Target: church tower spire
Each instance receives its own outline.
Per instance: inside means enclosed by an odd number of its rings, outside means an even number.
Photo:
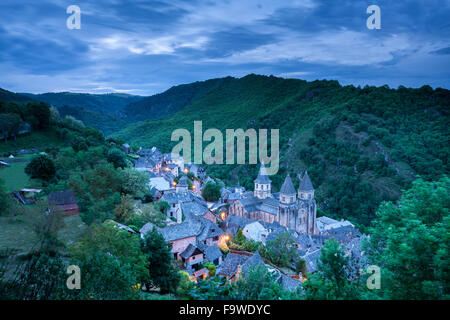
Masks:
[[[271,181],[268,176],[267,173],[266,169],[263,162],[262,161],[261,166],[258,175],[258,176],[254,181],[255,187],[254,192],[254,196],[260,199],[264,199],[271,196]]]
[[[314,199],[314,188],[307,172],[306,170],[305,173],[302,178],[299,187],[298,191],[298,195],[299,199],[307,200],[310,199]]]
[[[295,202],[296,200],[296,192],[292,181],[289,174],[286,177],[284,182],[280,190],[280,202],[286,204],[290,204]]]

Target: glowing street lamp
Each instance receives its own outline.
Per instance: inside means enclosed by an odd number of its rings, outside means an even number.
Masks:
[[[186,174],[188,173],[188,169],[186,167],[184,170],[185,175]]]
[[[220,216],[222,220],[225,220],[226,216],[225,212],[221,212]]]
[[[227,243],[230,239],[230,236],[228,234],[226,235],[225,235],[224,239]]]

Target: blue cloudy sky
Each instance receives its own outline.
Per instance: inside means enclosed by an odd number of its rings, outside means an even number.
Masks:
[[[173,85],[229,75],[239,77],[253,73],[310,80],[321,79],[336,79],[343,84],[405,86],[417,87],[428,84],[434,87],[450,88],[450,0],[388,0],[384,1],[336,0],[258,0],[172,0],[168,1],[70,0],[0,0],[0,87],[17,92],[51,92],[66,91],[99,93],[118,92],[147,95],[163,91]],[[66,7],[74,4],[81,8],[81,30],[66,29]],[[371,3],[381,7],[381,30],[370,30],[366,28],[367,8]]]

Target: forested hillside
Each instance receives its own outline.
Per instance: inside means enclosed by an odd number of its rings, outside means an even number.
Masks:
[[[106,135],[108,135],[119,130],[129,124],[123,117],[122,117],[99,111],[95,111],[86,109],[79,107],[62,106],[58,108],[59,112],[62,117],[71,116],[83,122],[87,126],[97,129],[101,131]]]
[[[183,108],[191,103],[195,100],[201,98],[213,90],[233,80],[232,76],[227,78],[214,79],[175,86],[162,93],[151,96],[130,104],[126,106],[125,111],[126,116],[129,121],[139,121],[149,119],[161,118],[172,114]]]
[[[89,110],[117,115],[121,114],[127,104],[140,100],[143,97],[132,95],[119,93],[101,94],[75,93],[69,92],[62,92],[58,93],[31,94],[27,93],[21,94],[27,96],[37,101],[41,101],[54,106],[59,107],[67,106],[74,107],[80,107]]]
[[[149,147],[155,145],[167,153],[175,143],[170,142],[171,131],[183,127],[193,132],[193,120],[203,120],[203,130],[214,127],[223,130],[227,128],[255,128],[280,129],[281,168],[277,176],[272,177],[275,191],[279,188],[287,171],[293,175],[307,169],[314,184],[320,209],[328,215],[337,218],[347,218],[361,226],[367,225],[374,215],[375,210],[381,201],[398,199],[401,190],[410,187],[410,183],[418,174],[427,180],[436,180],[444,173],[448,173],[450,91],[438,88],[434,90],[427,85],[418,89],[404,88],[342,86],[336,81],[308,81],[253,75],[249,75],[240,79],[228,78],[218,87],[210,91],[173,115],[162,119],[146,121],[132,125],[116,135],[134,144]],[[211,174],[233,185],[238,181],[247,188],[253,188],[252,182],[256,174],[256,166],[221,165],[209,167]]]
[[[5,102],[9,102],[20,103],[25,102],[32,101],[35,100],[31,98],[31,97],[19,94],[9,91],[0,88],[0,101]]]

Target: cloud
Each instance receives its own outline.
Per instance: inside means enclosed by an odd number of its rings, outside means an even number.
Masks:
[[[430,52],[430,54],[446,55],[450,55],[450,47],[447,47],[443,48],[436,50]]]
[[[343,83],[366,84],[380,84],[420,86],[425,83],[446,87],[450,86],[450,40],[445,35],[450,33],[448,18],[450,1],[429,0],[425,3],[411,0],[399,1],[378,0],[377,4],[381,7],[382,30],[367,30],[366,25],[368,2],[361,0],[327,1],[323,0],[247,0],[161,0],[157,1],[85,0],[79,3],[82,13],[80,30],[67,30],[66,25],[68,3],[64,0],[17,0],[0,2],[0,67],[2,71],[0,86],[10,90],[36,92],[78,90],[92,92],[132,92],[140,94],[156,93],[178,84],[225,76],[243,76],[249,73],[270,74],[311,80],[323,78],[336,79]]]

